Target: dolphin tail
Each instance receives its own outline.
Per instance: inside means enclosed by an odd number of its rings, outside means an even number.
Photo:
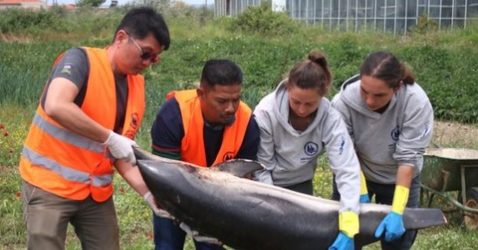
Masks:
[[[407,208],[403,214],[404,225],[406,229],[419,229],[447,224],[447,220],[442,211],[436,208],[432,209],[428,208]]]
[[[403,214],[404,227],[408,230],[415,230],[422,229],[430,227],[442,225],[448,223],[444,215],[440,209],[433,208],[406,208]],[[365,223],[361,223],[360,234],[355,236],[355,244],[356,248],[361,249],[361,247],[372,243],[378,240],[374,235],[374,233],[378,225],[388,211],[382,211],[384,213],[377,217],[375,213],[370,213],[368,217],[366,218]]]

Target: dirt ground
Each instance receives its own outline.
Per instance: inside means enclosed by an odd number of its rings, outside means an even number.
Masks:
[[[435,121],[433,138],[432,145],[444,147],[458,147],[463,148],[478,149],[478,125],[467,125],[459,123],[453,122],[449,122]]]

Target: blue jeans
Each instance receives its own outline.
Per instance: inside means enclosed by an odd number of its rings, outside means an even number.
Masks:
[[[376,203],[380,204],[384,204],[391,205],[393,201],[393,197],[395,189],[395,184],[381,184],[372,182],[367,180],[367,187],[370,200],[375,196]],[[406,250],[411,248],[415,240],[417,234],[417,230],[407,230],[403,236],[399,239],[392,241],[388,242],[384,240],[381,240],[381,246],[383,250]],[[420,176],[413,178],[411,183],[408,201],[406,207],[414,208],[419,207],[420,201]],[[340,195],[337,188],[334,177],[333,185],[333,189],[332,200],[340,200]]]
[[[179,226],[179,225],[172,220],[164,218],[159,217],[153,214],[154,238],[155,250],[182,250],[184,246],[185,238],[186,234]],[[195,246],[197,250],[224,250],[223,246],[201,242],[194,241]]]

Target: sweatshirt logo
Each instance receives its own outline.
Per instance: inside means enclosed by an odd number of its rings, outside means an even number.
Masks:
[[[398,141],[400,133],[400,129],[398,125],[391,131],[391,136],[392,140],[396,141],[394,142]]]
[[[420,138],[425,138],[430,132],[431,131],[429,127],[429,124],[425,124],[423,131],[423,133],[422,133]]]
[[[341,138],[339,149],[339,155],[342,155],[343,151],[344,151],[345,141],[344,137],[342,135]]]
[[[304,147],[304,153],[309,156],[313,156],[313,155],[317,154],[318,150],[318,145],[316,143],[312,142],[307,142]]]

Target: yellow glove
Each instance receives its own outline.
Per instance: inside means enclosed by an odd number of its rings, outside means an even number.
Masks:
[[[370,203],[370,199],[369,199],[367,186],[365,177],[362,171],[360,171],[360,203]]]
[[[352,238],[359,232],[359,217],[357,213],[350,211],[339,212],[339,230],[349,237]]]
[[[400,185],[396,185],[394,193],[393,201],[392,206],[392,211],[397,213],[398,214],[402,215],[406,206],[408,200],[409,194],[409,188]]]

